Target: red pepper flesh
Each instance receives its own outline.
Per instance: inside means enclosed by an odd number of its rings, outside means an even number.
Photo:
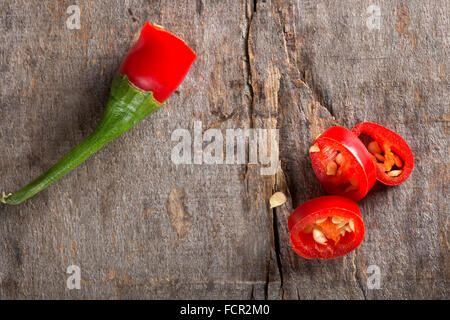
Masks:
[[[349,130],[343,127],[337,126],[330,128],[317,138],[310,150],[310,154],[313,168],[317,177],[326,191],[331,194],[347,197],[355,201],[359,201],[369,192],[376,182],[376,170],[371,156],[362,142]]]
[[[412,172],[414,165],[414,158],[412,150],[403,138],[393,131],[379,124],[368,122],[364,122],[356,125],[351,131],[359,138],[362,134],[369,136],[373,141],[367,146],[371,154],[372,160],[376,166],[377,172],[377,180],[386,185],[392,186],[401,184],[408,179]]]
[[[336,196],[324,196],[307,201],[299,206],[290,216],[288,220],[288,226],[290,233],[290,237],[294,252],[307,259],[315,259],[326,260],[342,256],[356,249],[361,243],[365,233],[365,229],[360,210],[357,204],[351,200],[344,197]],[[321,238],[317,238],[315,234],[316,232],[324,238],[321,244]]]
[[[143,91],[152,91],[154,97],[159,103],[163,103],[176,89],[182,82],[196,58],[196,54],[189,48],[185,42],[161,27],[146,22],[142,30],[138,41],[127,54],[120,67],[119,72],[123,75],[127,75],[128,79],[134,86]]]

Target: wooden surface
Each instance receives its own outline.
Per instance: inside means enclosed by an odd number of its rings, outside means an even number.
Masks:
[[[185,40],[199,56],[185,82],[162,109],[119,138],[60,181],[22,205],[15,207],[0,206],[0,299],[28,298],[148,298],[195,299],[199,298],[312,299],[450,298],[448,169],[449,109],[449,1],[315,1],[309,0],[287,1],[140,1],[136,0],[60,1],[0,0],[0,189],[12,192],[42,172],[93,131],[105,107],[112,77],[146,19],[164,26]],[[286,222],[291,210],[305,201],[324,194],[312,171],[307,151],[314,138],[333,123],[350,127],[361,121],[375,121],[395,130],[407,140],[415,153],[416,165],[411,178],[401,186],[390,188],[377,185],[360,204],[367,232],[361,247],[343,258],[323,262],[303,260],[291,250]],[[279,128],[281,169],[276,176],[261,176],[259,165],[176,165],[171,162],[172,132],[179,127],[193,130],[194,121],[202,121],[203,128]],[[72,264],[81,267],[82,290],[66,289],[66,268]],[[68,30],[66,7],[78,3],[81,10],[81,30]],[[367,27],[367,8],[374,3],[381,8],[380,29]],[[369,265],[377,265],[381,271],[381,289],[371,290],[367,285]],[[269,209],[268,198],[278,189],[288,194],[288,202],[275,210]]]

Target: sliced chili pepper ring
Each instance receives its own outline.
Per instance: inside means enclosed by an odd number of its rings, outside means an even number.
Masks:
[[[361,216],[361,212],[357,204],[351,200],[344,197],[336,196],[324,196],[307,201],[298,207],[290,216],[288,220],[288,225],[290,233],[290,237],[294,252],[307,259],[317,259],[326,260],[342,256],[356,249],[361,243],[363,239],[365,231],[364,224]]]
[[[376,179],[376,170],[371,156],[362,142],[349,130],[343,127],[337,126],[328,129],[320,136],[316,140],[310,149],[310,154],[313,168],[317,177],[325,189],[328,193],[347,197],[355,201],[362,199],[371,189],[375,183]]]
[[[409,178],[414,166],[414,158],[412,150],[403,138],[393,131],[379,124],[368,122],[364,122],[356,125],[352,130],[355,135],[359,137],[363,135],[369,136],[371,140],[366,147],[371,154],[372,159],[376,167],[377,175],[377,180],[386,185],[399,185]]]

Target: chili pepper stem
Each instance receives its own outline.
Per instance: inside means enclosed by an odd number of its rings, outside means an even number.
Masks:
[[[11,196],[12,195],[11,193],[7,194],[4,192],[2,192],[2,195],[0,199],[0,202],[6,204],[6,202],[7,198]]]
[[[69,172],[99,150],[108,143],[131,128],[147,116],[164,105],[153,99],[153,93],[149,91],[142,91],[138,89],[129,82],[127,76],[118,74],[113,81],[110,99],[102,119],[94,132],[66,155],[57,163],[43,174],[23,188],[12,194],[2,194],[0,202],[7,204],[15,205],[19,204],[43,190]]]

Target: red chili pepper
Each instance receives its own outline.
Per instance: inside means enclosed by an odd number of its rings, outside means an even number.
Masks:
[[[312,165],[316,175],[326,191],[331,194],[344,196],[356,201],[360,200],[369,192],[376,182],[376,171],[371,157],[364,145],[351,131],[343,127],[336,126],[328,129],[316,140],[310,150],[310,156],[312,161]]]
[[[323,196],[306,202],[299,206],[290,216],[288,220],[288,226],[290,233],[290,237],[294,252],[307,259],[317,259],[326,260],[342,256],[357,248],[361,243],[364,237],[365,229],[360,210],[357,204],[351,200],[338,196]]]
[[[412,150],[402,137],[388,128],[375,123],[368,122],[364,122],[356,125],[351,131],[358,137],[365,135],[369,136],[372,141],[367,146],[368,151],[372,154],[372,158],[377,170],[377,180],[386,185],[399,185],[409,178],[414,166],[414,158]]]
[[[187,46],[185,42],[161,27],[146,22],[141,32],[139,40],[129,52],[123,61],[119,70],[122,75],[127,75],[130,82],[143,91],[152,91],[155,99],[161,103],[163,102],[171,95],[184,79],[197,55]]]
[[[140,37],[137,43],[130,51],[124,60],[112,84],[110,98],[108,104],[101,120],[95,131],[52,167],[26,186],[13,194],[3,193],[0,197],[0,202],[13,205],[19,204],[39,192],[43,190],[80,164],[111,141],[163,106],[163,102],[170,96],[185,77],[196,57],[195,53],[180,39],[168,32],[147,22],[142,30]]]

